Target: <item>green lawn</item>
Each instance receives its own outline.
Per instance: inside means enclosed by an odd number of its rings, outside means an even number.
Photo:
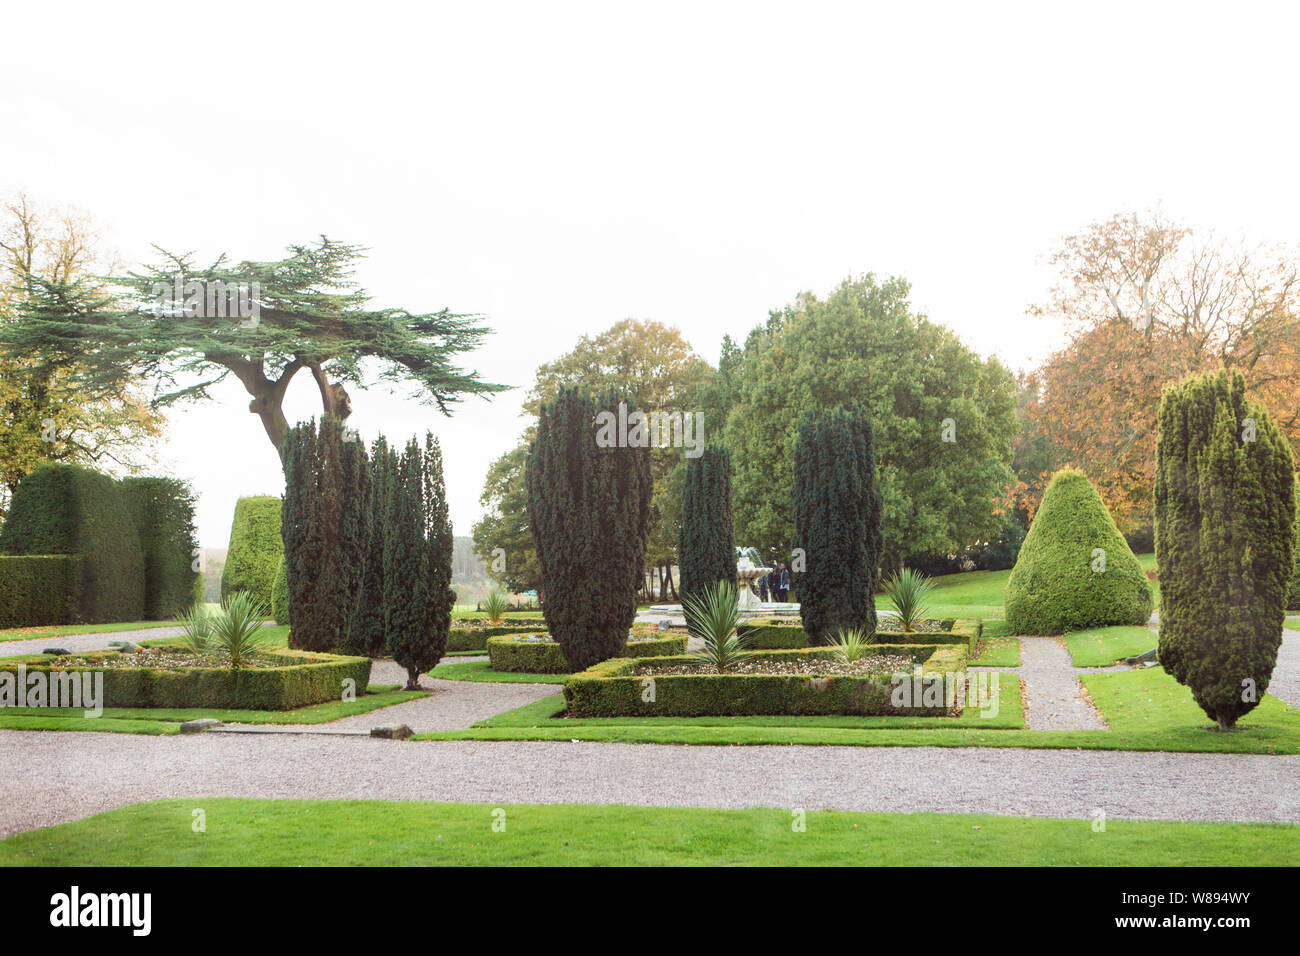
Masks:
[[[177,734],[181,723],[194,719],[215,718],[227,723],[239,723],[277,725],[326,723],[347,717],[365,713],[427,695],[428,691],[407,691],[396,685],[370,685],[367,693],[352,701],[336,701],[285,711],[228,709],[104,708],[101,718],[86,718],[82,709],[50,708],[6,708],[0,712],[0,729],[25,730],[66,730],[139,733],[155,735]]]
[[[977,657],[971,660],[971,664],[980,666],[1001,667],[1018,667],[1021,662],[1021,647],[1019,638],[1009,636],[1009,628],[1004,620],[985,621]]]
[[[429,674],[432,678],[451,680],[504,683],[563,684],[569,675],[563,674],[540,674],[507,672],[492,670],[488,661],[473,661],[437,665]]]
[[[33,640],[85,634],[114,633],[177,626],[177,621],[138,621],[126,622],[4,629],[0,631],[0,642],[22,640]]]
[[[1219,733],[1192,700],[1190,692],[1158,668],[1087,674],[1081,679],[1110,729],[1086,731],[1032,731],[1023,729],[1018,680],[1009,675],[1000,682],[1000,705],[997,717],[964,716],[960,719],[887,717],[787,717],[570,719],[563,717],[563,698],[553,696],[482,721],[469,730],[416,734],[418,740],[576,740],[645,743],[735,745],[780,744],[877,746],[982,746],[1157,751],[1300,754],[1300,711],[1269,695],[1230,733]]]
[[[1157,647],[1157,634],[1145,627],[1131,626],[1114,626],[1074,632],[1065,635],[1065,643],[1075,667],[1100,667],[1112,665],[1130,656],[1136,656]]]
[[[1285,866],[1300,860],[1300,825],[1107,820],[1105,832],[1094,832],[1091,820],[1027,818],[983,815],[895,814],[807,811],[801,833],[793,826],[796,808],[731,810],[567,804],[556,805],[194,798],[137,804],[54,827],[17,834],[0,842],[0,865],[7,866],[527,866],[531,865],[896,866]],[[204,832],[194,832],[195,810],[203,810]]]
[[[1295,630],[1300,630],[1300,616],[1291,616],[1287,617],[1284,625],[1286,629]]]

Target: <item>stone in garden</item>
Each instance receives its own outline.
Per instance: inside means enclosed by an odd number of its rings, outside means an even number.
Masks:
[[[402,724],[396,725],[383,725],[372,728],[370,736],[384,739],[403,740],[409,739],[413,735],[413,731],[408,725]]]
[[[48,654],[62,656],[70,655],[73,653],[70,649],[59,647],[47,647],[42,650],[42,654]]]
[[[221,725],[221,721],[216,719],[206,718],[183,722],[180,726],[180,732],[183,734],[189,734],[202,733]]]

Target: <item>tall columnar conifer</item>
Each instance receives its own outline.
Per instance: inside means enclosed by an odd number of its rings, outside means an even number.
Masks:
[[[431,646],[427,649],[432,658],[425,669],[436,664],[445,652],[451,621],[451,612],[457,595],[451,584],[454,552],[454,539],[448,504],[446,498],[442,455],[439,442],[427,432],[423,457],[423,464],[426,542],[429,577],[429,599],[428,608]]]
[[[284,545],[286,579],[289,593],[290,647],[323,652],[340,646],[345,634],[339,594],[343,587],[339,538],[343,495],[340,464],[341,424],[327,417],[318,429],[315,421],[296,425],[287,435],[282,450],[286,481],[281,530]]]
[[[526,468],[529,519],[545,593],[543,609],[548,628],[571,667],[578,671],[618,653],[625,645],[636,610],[636,596],[642,578],[649,525],[652,488],[649,450],[622,439],[597,442],[597,414],[616,411],[625,397],[607,392],[600,400],[574,387],[565,387],[540,408],[536,437],[531,447]]]
[[[679,592],[683,600],[723,581],[735,581],[736,568],[731,493],[731,461],[729,451],[722,445],[709,445],[699,457],[687,459],[678,546],[678,559],[681,583]]]
[[[387,512],[393,496],[392,484],[397,470],[396,454],[381,435],[372,446],[369,464],[369,534],[356,610],[352,617],[347,645],[352,652],[381,657],[385,648],[383,595],[384,587],[384,557],[387,528]]]
[[[1189,378],[1165,388],[1160,404],[1155,493],[1156,552],[1161,586],[1159,657],[1167,672],[1189,688],[1200,707],[1226,731],[1258,704],[1270,681],[1277,659],[1295,548],[1295,463],[1286,439],[1261,406],[1247,399],[1244,378],[1238,373],[1216,372]]]
[[[799,424],[794,459],[794,516],[797,548],[801,549],[806,566],[795,581],[803,625],[813,644],[825,644],[839,629],[852,628],[873,632],[877,623],[873,594],[881,552],[882,499],[876,485],[876,458],[873,428],[869,414],[859,407],[806,411]]]

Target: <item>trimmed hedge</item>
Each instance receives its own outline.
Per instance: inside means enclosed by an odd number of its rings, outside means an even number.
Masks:
[[[877,631],[873,636],[874,643],[913,644],[964,644],[973,657],[984,625],[979,619],[946,619],[943,623],[949,628],[939,632],[925,632]],[[754,650],[774,650],[797,649],[812,646],[808,635],[798,623],[778,623],[770,619],[757,619],[739,625],[736,630],[738,636],[748,637],[747,648]]]
[[[492,637],[486,641],[490,668],[497,671],[521,673],[569,673],[569,666],[555,641],[522,641],[515,635]],[[687,636],[683,634],[664,637],[654,637],[638,640],[630,640],[617,657],[623,659],[680,655],[686,651]]]
[[[781,623],[768,619],[756,619],[738,625],[736,629],[737,636],[747,638],[746,647],[755,650],[772,650],[806,648],[810,645],[809,635],[804,631],[802,624],[797,622]]]
[[[272,603],[272,590],[277,567],[284,554],[283,542],[281,536],[281,498],[268,496],[240,498],[236,504],[226,562],[222,573],[221,594],[223,602],[238,591],[248,592],[253,598],[269,608]]]
[[[515,625],[505,625],[485,627],[454,627],[450,629],[446,648],[446,652],[479,650],[486,652],[488,638],[496,636],[516,634],[532,634],[545,631],[545,623],[541,619]]]
[[[344,679],[353,679],[358,695],[366,691],[372,666],[370,658],[348,657],[282,649],[270,655],[285,663],[284,667],[232,670],[227,668],[103,667],[96,672],[103,673],[103,707],[113,707],[287,710],[341,699]],[[53,668],[48,655],[0,660],[0,672],[17,673],[18,664],[25,664],[27,672],[97,671],[93,666]],[[91,659],[112,656],[119,652],[101,652],[76,655]]]
[[[153,477],[129,477],[118,482],[121,492],[139,539],[143,556],[145,585],[144,618],[154,620],[171,618],[183,612],[194,602],[194,561],[197,550],[193,493],[185,483],[176,479]]]
[[[15,491],[8,516],[0,530],[0,554],[40,556],[67,555],[79,558],[77,575],[69,579],[65,623],[91,623],[140,620],[145,610],[145,562],[135,527],[117,482],[106,475],[76,465],[44,463],[24,478]]]
[[[1063,469],[1054,476],[1046,491],[1005,588],[1005,618],[1011,634],[1053,635],[1111,625],[1146,625],[1154,605],[1147,577],[1094,487],[1080,470]]]
[[[970,656],[974,658],[983,628],[983,621],[978,619],[945,619],[942,623],[946,626],[947,630],[936,632],[923,632],[877,631],[873,638],[876,643],[898,642],[912,644],[948,644],[961,643],[965,645]]]
[[[10,628],[62,624],[68,619],[68,596],[73,591],[77,572],[77,559],[66,555],[46,556],[0,556],[0,628]]]
[[[654,675],[652,700],[647,700],[651,677],[639,675],[641,661],[611,658],[569,678],[563,685],[568,717],[692,717],[715,716],[877,715],[948,716],[948,707],[895,707],[891,701],[894,675],[804,677],[795,675],[741,674]],[[879,654],[907,656],[922,666],[922,676],[965,673],[967,657],[963,647],[956,645],[877,645]],[[800,650],[771,652],[762,656],[771,659],[794,655],[827,660],[834,652],[822,646]],[[690,663],[692,658],[666,658],[658,662],[667,665]],[[965,703],[959,688],[956,703]]]

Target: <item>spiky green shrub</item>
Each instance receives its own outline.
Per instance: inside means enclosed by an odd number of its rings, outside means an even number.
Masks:
[[[729,672],[752,656],[747,650],[748,638],[736,634],[740,615],[736,585],[729,581],[720,581],[683,599],[683,609],[690,633],[703,638],[703,649],[692,657],[713,672],[720,674]]]
[[[69,623],[141,620],[145,607],[144,559],[138,536],[117,482],[107,476],[76,465],[48,463],[39,466],[21,481],[14,493],[8,515],[0,531],[0,554],[23,555],[66,555],[77,559],[76,572],[69,578],[71,590],[65,603]]]
[[[290,624],[289,603],[289,594],[285,559],[282,558],[278,566],[272,590],[271,614],[277,625],[283,626]]]
[[[246,593],[240,592],[233,595],[223,603],[220,613],[214,615],[210,621],[211,633],[209,646],[223,652],[229,657],[231,667],[236,670],[245,667],[251,657],[266,647],[267,639],[262,630],[268,611],[267,606],[257,601]]]
[[[608,429],[609,417],[618,413],[620,397],[608,393],[602,400],[568,386],[540,408],[536,437],[530,449],[526,469],[529,519],[545,593],[543,611],[550,635],[556,640],[573,670],[580,670],[615,655],[623,648],[636,611],[636,597],[642,578],[649,525],[652,487],[649,450],[645,448],[609,445],[607,430],[598,444],[598,429]]]
[[[829,646],[834,653],[836,659],[846,663],[853,663],[874,652],[872,635],[866,633],[858,629],[847,628],[841,630],[831,637]]]
[[[500,625],[509,607],[509,601],[505,594],[493,587],[483,602],[483,611],[488,621],[493,625]]]
[[[167,619],[183,612],[194,599],[195,575],[194,565],[197,548],[194,514],[195,498],[188,485],[178,479],[155,477],[127,477],[118,484],[141,545],[144,562],[145,596],[144,618],[154,620]]]
[[[798,596],[802,623],[813,644],[824,644],[834,632],[847,627],[874,633],[877,623],[873,594],[881,548],[881,497],[876,486],[876,460],[873,428],[868,413],[857,407],[851,409],[811,410],[800,420],[794,454],[794,491],[795,545],[803,551],[806,567],[793,581]]]
[[[1155,493],[1156,550],[1162,601],[1158,653],[1165,670],[1190,689],[1198,705],[1226,731],[1257,705],[1267,688],[1277,659],[1295,550],[1295,463],[1286,439],[1261,406],[1247,398],[1244,377],[1220,372],[1191,377],[1165,388],[1160,404]]]
[[[733,582],[736,576],[736,567],[731,496],[731,454],[721,445],[709,445],[699,457],[686,459],[678,549],[680,576],[679,596],[684,600],[724,581]]]
[[[1006,621],[1012,633],[1050,635],[1109,625],[1144,625],[1152,611],[1152,597],[1147,578],[1094,487],[1080,470],[1064,469],[1056,473],[1046,491],[1005,588]]]
[[[181,646],[194,653],[205,653],[212,647],[213,635],[216,616],[205,603],[197,602],[180,615],[179,622],[183,632],[180,639]]]
[[[914,632],[918,624],[929,612],[928,601],[934,587],[933,581],[921,572],[908,568],[903,568],[885,581],[884,590],[887,603],[897,617],[903,632]]]
[[[222,574],[221,593],[223,601],[241,591],[248,593],[258,602],[270,606],[271,592],[277,567],[284,553],[281,535],[281,499],[270,495],[240,498],[236,503],[226,561]]]

